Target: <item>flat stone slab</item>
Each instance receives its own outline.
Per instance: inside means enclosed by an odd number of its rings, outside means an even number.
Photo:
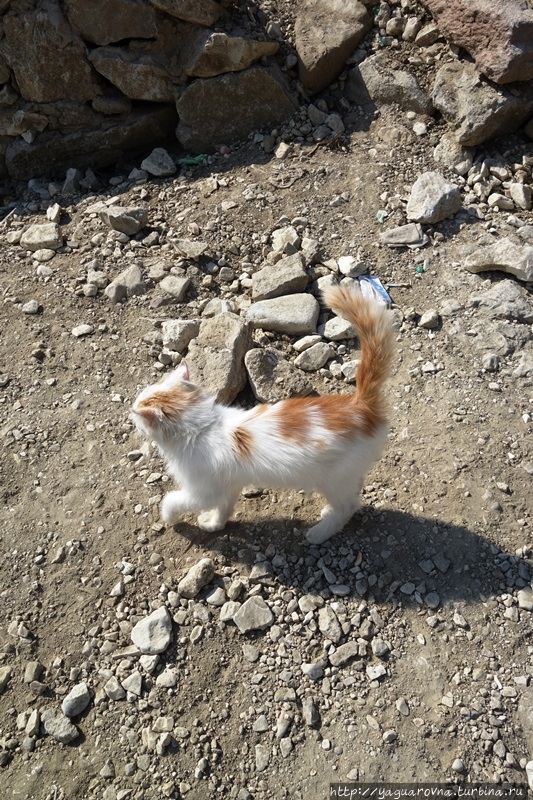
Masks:
[[[133,642],[143,654],[157,654],[165,651],[169,645],[172,637],[172,620],[170,614],[165,606],[161,606],[148,616],[138,622],[133,628],[131,632],[131,638]]]
[[[526,282],[533,281],[533,246],[525,244],[517,244],[508,238],[503,238],[489,245],[480,248],[466,257],[464,265],[469,272],[476,273],[491,270],[502,271],[513,275],[519,279]]]
[[[315,333],[320,308],[316,298],[308,294],[295,294],[282,297],[260,301],[252,304],[247,313],[247,318],[255,327],[265,330],[299,336]]]
[[[20,240],[21,246],[28,250],[37,251],[43,249],[55,251],[61,247],[63,243],[63,238],[58,224],[50,222],[51,223],[36,224],[29,226],[23,233]]]
[[[257,301],[301,292],[306,288],[309,279],[304,267],[304,258],[299,252],[281,259],[275,264],[266,266],[252,275],[252,298]]]
[[[264,600],[258,596],[252,596],[245,601],[233,616],[233,620],[242,634],[254,630],[262,630],[271,626],[274,620],[274,615]]]
[[[139,207],[129,207],[111,206],[100,209],[99,214],[101,219],[109,225],[113,229],[131,236],[139,232],[146,224],[148,220],[148,209]]]
[[[406,211],[407,217],[415,222],[433,224],[452,216],[461,208],[462,202],[461,192],[458,186],[447,181],[440,173],[431,171],[422,174],[415,182],[412,188]]]

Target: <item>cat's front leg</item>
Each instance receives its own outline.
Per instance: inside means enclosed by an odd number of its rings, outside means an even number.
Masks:
[[[198,523],[199,527],[206,531],[211,532],[222,530],[231,515],[240,490],[236,489],[228,494],[227,498],[218,505],[218,507],[210,511],[203,512],[198,518]]]
[[[169,525],[175,525],[183,515],[195,510],[187,493],[182,490],[176,490],[166,494],[161,504],[161,516],[165,523]]]

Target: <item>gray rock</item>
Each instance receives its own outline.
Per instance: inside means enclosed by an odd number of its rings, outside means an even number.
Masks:
[[[312,346],[301,353],[297,356],[294,362],[297,367],[305,371],[316,371],[325,365],[327,361],[335,356],[335,352],[330,345],[324,342],[320,342]]]
[[[223,623],[226,623],[234,620],[235,615],[241,606],[240,602],[233,600],[229,600],[223,604],[220,610],[219,620]]]
[[[131,0],[95,0],[89,5],[83,0],[68,0],[68,12],[69,20],[75,31],[80,34],[82,38],[96,45],[105,45],[127,39],[138,38],[149,38],[157,36],[157,29],[154,10],[149,6],[141,6]]]
[[[527,762],[525,768],[526,775],[528,783],[529,788],[532,792],[533,790],[533,760]]]
[[[458,211],[462,204],[461,193],[459,187],[448,182],[439,172],[426,172],[418,178],[412,188],[406,211],[408,218],[418,222],[432,224],[452,216]]]
[[[61,706],[63,714],[67,717],[73,717],[82,713],[89,704],[91,699],[89,691],[85,682],[83,682],[73,687],[69,693],[64,698]]]
[[[87,56],[96,71],[102,75],[128,98],[132,100],[166,103],[171,103],[174,99],[174,89],[171,75],[164,67],[152,60],[137,54],[135,50],[130,50],[120,47],[100,47],[92,50]]]
[[[190,280],[187,276],[168,275],[160,282],[159,286],[164,292],[173,297],[175,302],[182,302],[190,285]]]
[[[381,664],[376,665],[367,665],[366,670],[367,677],[371,680],[377,680],[382,677],[386,675],[386,668]]]
[[[168,152],[163,148],[158,147],[154,149],[141,163],[141,168],[151,175],[158,177],[169,176],[175,174],[177,171],[177,167],[174,161]]]
[[[472,166],[474,154],[474,149],[465,147],[457,142],[453,134],[445,132],[434,149],[433,154],[434,160],[452,169],[459,175],[466,175]]]
[[[279,49],[279,43],[271,41],[258,41],[232,36],[219,32],[208,32],[199,42],[189,61],[186,71],[189,76],[205,78],[242,70],[247,68],[260,59],[275,54]]]
[[[530,302],[523,296],[520,287],[514,282],[510,280],[504,280],[497,283],[481,294],[471,298],[471,304],[478,307],[490,316],[497,319],[513,320],[517,322],[529,324],[533,322],[533,309]]]
[[[216,394],[218,402],[230,404],[246,384],[246,372],[244,364],[245,355],[252,345],[250,325],[231,313],[223,313],[209,319],[202,319],[198,336],[189,344],[188,363],[191,380]]]
[[[338,260],[338,269],[341,274],[347,277],[354,278],[365,273],[367,270],[367,266],[361,258],[356,258],[352,256],[341,256]]]
[[[518,604],[519,608],[525,610],[529,611],[533,611],[533,590],[531,587],[527,587],[518,591],[517,596]]]
[[[244,361],[252,391],[257,400],[262,403],[274,403],[291,396],[302,396],[309,395],[313,390],[313,386],[302,373],[283,357],[281,353],[273,348],[253,348],[246,353]]]
[[[255,746],[255,767],[257,772],[261,772],[265,770],[268,765],[270,760],[271,748],[267,745],[261,745],[259,744]]]
[[[454,128],[456,141],[464,146],[475,146],[493,138],[514,132],[533,112],[533,102],[502,88],[480,81],[479,74],[474,65],[465,61],[445,64],[438,72],[435,81],[432,97],[434,105]]]
[[[195,319],[191,320],[168,319],[163,321],[162,326],[163,346],[175,351],[182,353],[186,350],[191,340],[198,335],[200,327],[200,320]]]
[[[131,639],[138,649],[144,654],[154,655],[165,651],[169,645],[172,637],[172,619],[168,611],[165,606],[161,606],[148,616],[138,622],[133,628],[131,632]]]
[[[41,249],[56,250],[63,246],[63,238],[58,224],[51,222],[49,223],[35,224],[28,227],[22,234],[20,241],[21,246],[28,250],[37,251]]]
[[[140,697],[142,693],[142,677],[141,673],[137,670],[135,670],[125,678],[122,681],[122,685],[126,692],[134,695]]]
[[[331,640],[336,645],[342,637],[342,630],[340,624],[334,611],[330,605],[326,605],[319,609],[318,622],[319,628],[324,637]]]
[[[509,187],[509,192],[511,200],[513,201],[517,208],[524,210],[531,210],[532,206],[532,188],[526,184],[516,183],[513,182]]]
[[[346,87],[347,98],[360,105],[367,105],[373,103],[380,105],[394,104],[403,110],[430,115],[433,111],[433,106],[431,100],[424,92],[413,75],[405,70],[395,70],[390,68],[390,58],[388,53],[379,53],[365,59],[362,63],[350,70]]]
[[[352,640],[338,647],[335,652],[329,655],[329,660],[331,665],[336,667],[343,666],[354,658],[359,657],[359,646],[357,642]]]
[[[215,572],[215,565],[211,558],[203,558],[192,566],[184,577],[180,581],[178,585],[178,593],[182,596],[188,599],[194,598],[200,591],[203,587],[210,583],[214,576]]]
[[[533,376],[533,353],[521,353],[520,357],[520,361],[517,367],[513,371],[513,376],[520,378],[527,378]]]
[[[115,676],[111,676],[108,680],[104,686],[104,691],[107,696],[114,701],[118,701],[124,699],[126,696],[126,691],[119,682]]]
[[[355,330],[351,324],[346,320],[340,317],[334,317],[326,322],[325,324],[318,326],[318,333],[330,341],[339,341],[347,339],[353,339],[356,335]],[[333,350],[330,358],[334,355]]]
[[[324,675],[324,666],[320,663],[317,662],[313,663],[302,663],[301,667],[302,671],[311,681],[316,682],[322,679]]]
[[[304,696],[302,700],[302,714],[304,722],[308,727],[315,728],[320,728],[320,714],[315,699],[309,696]]]
[[[496,270],[505,272],[513,275],[519,279],[528,282],[533,280],[533,246],[526,244],[518,244],[509,238],[502,238],[489,245],[480,248],[466,257],[464,265],[469,272],[477,273],[489,270]]]
[[[272,72],[255,66],[241,72],[195,81],[182,93],[176,104],[179,117],[179,122],[176,133],[179,141],[186,150],[195,153],[204,153],[223,143],[230,143],[246,137],[252,131],[280,123],[294,112],[295,104],[279,78]]]
[[[287,226],[275,229],[272,234],[272,248],[274,253],[285,255],[292,255],[296,253],[301,243],[301,239],[296,229],[292,226]],[[298,263],[297,261],[293,263]]]
[[[298,58],[299,78],[305,89],[312,93],[321,91],[331,84],[344,68],[346,60],[372,26],[372,19],[364,5],[356,0],[348,0],[336,4],[333,11],[330,0],[306,0],[299,5],[295,25],[295,42]],[[336,23],[332,25],[332,13]]]
[[[88,335],[92,334],[94,331],[94,327],[89,324],[80,324],[72,329],[72,335],[76,338],[81,338]]]
[[[205,254],[208,249],[208,244],[199,240],[181,239],[177,239],[172,242],[176,248],[185,258],[197,261],[201,256]]]
[[[382,658],[389,653],[389,647],[385,641],[379,638],[374,638],[371,643],[371,647],[372,651],[377,657]]]
[[[261,300],[304,291],[309,280],[304,268],[304,258],[299,252],[281,259],[275,264],[266,266],[252,275],[252,300]]]
[[[57,741],[63,744],[67,744],[77,738],[79,734],[78,729],[70,721],[66,716],[56,709],[46,709],[41,716],[43,726],[46,733],[51,736]]]
[[[134,264],[125,270],[110,283],[106,287],[104,292],[111,301],[117,303],[126,298],[143,294],[146,290],[146,286],[143,281],[140,267]]]
[[[0,669],[0,695],[3,693],[9,682],[12,676],[12,668],[9,666],[2,666]]]
[[[261,301],[252,304],[247,313],[247,319],[256,327],[265,330],[299,336],[316,332],[316,328],[319,312],[319,306],[317,301],[313,296],[306,294],[295,294],[283,297]]]
[[[433,329],[439,326],[440,321],[440,317],[438,313],[435,309],[429,309],[421,315],[418,324],[419,327],[427,329]]]
[[[28,315],[33,315],[38,314],[40,309],[39,302],[35,299],[31,299],[22,305],[21,311]]]
[[[101,219],[109,225],[113,229],[131,236],[139,232],[146,224],[148,220],[148,209],[139,207],[122,207],[116,205],[102,208],[99,213]]]
[[[234,621],[241,633],[245,633],[255,630],[262,630],[271,626],[274,620],[274,615],[263,599],[256,595],[247,599],[242,605],[233,617]]]

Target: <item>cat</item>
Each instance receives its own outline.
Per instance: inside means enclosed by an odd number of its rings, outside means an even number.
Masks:
[[[298,397],[286,399],[272,405],[260,404],[248,410],[218,404],[214,397],[190,381],[187,363],[183,361],[159,382],[143,390],[134,402],[132,418],[139,431],[150,440],[155,441],[171,475],[182,488],[165,494],[161,507],[161,516],[166,524],[173,525],[185,514],[196,513],[200,529],[213,532],[223,529],[244,486],[252,484],[263,487],[304,489],[307,494],[317,490],[327,500],[320,521],[309,530],[306,537],[309,543],[320,544],[341,530],[360,506],[359,497],[365,475],[384,450],[389,430],[382,386],[391,369],[395,340],[391,313],[383,306],[340,284],[324,291],[324,301],[353,325],[362,348],[354,394]]]

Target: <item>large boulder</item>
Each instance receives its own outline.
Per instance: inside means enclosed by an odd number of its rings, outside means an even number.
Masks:
[[[106,78],[127,97],[133,100],[142,100],[154,102],[172,102],[175,94],[173,84],[168,72],[148,55],[144,54],[135,54],[125,48],[107,47],[98,48],[91,52],[89,57],[95,69]]]
[[[195,80],[183,93],[176,104],[179,116],[179,123],[176,134],[183,147],[191,152],[200,153],[214,149],[217,145],[239,140],[258,128],[280,123],[294,112],[296,107],[294,102],[278,77],[271,71],[257,67],[213,78]]]
[[[84,39],[97,45],[103,46],[126,39],[137,38],[154,38],[157,33],[155,10],[149,5],[132,0],[81,0],[65,0],[68,17],[74,31]]]
[[[9,144],[6,151],[6,165],[9,176],[19,180],[26,180],[40,176],[52,176],[60,170],[74,163],[80,168],[91,167],[103,167],[118,163],[124,151],[141,152],[151,147],[154,141],[161,141],[172,135],[177,119],[176,111],[170,106],[157,106],[152,109],[137,112],[100,130],[86,131],[82,129],[74,133],[66,135],[55,134],[50,137],[46,132],[30,144],[20,139]]]
[[[480,72],[498,83],[529,80],[533,77],[533,9],[527,0],[423,0],[424,4],[433,15],[442,34],[455,45],[464,49],[473,57]]]
[[[503,88],[494,86],[481,79],[475,66],[468,62],[452,62],[441,67],[436,76],[432,97],[434,105],[448,121],[454,129],[456,141],[463,145],[474,146],[493,138],[514,132],[533,112],[533,101]]]
[[[358,0],[302,0],[295,22],[295,42],[299,64],[299,77],[303,86],[311,93],[322,91],[341,73],[348,57],[372,26],[372,19],[365,6]]]
[[[74,35],[63,14],[57,0],[52,0],[35,10],[18,13],[8,10],[2,19],[4,37],[0,44],[0,53],[13,71],[20,94],[25,100],[40,103],[47,103],[65,99],[87,101],[93,99],[101,92],[97,79],[86,59],[86,48],[80,38]]]
[[[212,0],[149,0],[155,7],[179,19],[207,27],[212,26],[219,18],[223,12],[223,10],[219,3]]]

